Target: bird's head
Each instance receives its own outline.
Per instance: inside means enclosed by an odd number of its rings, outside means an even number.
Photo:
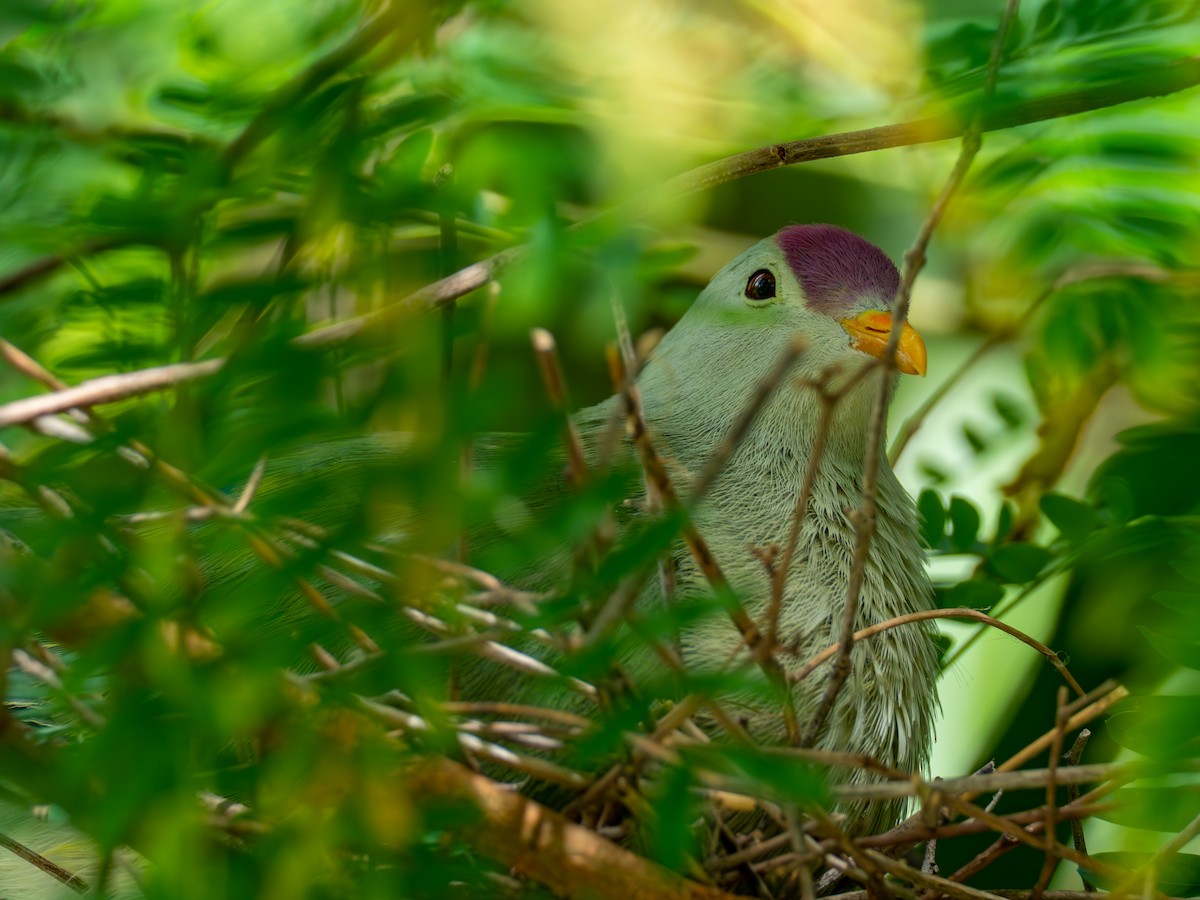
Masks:
[[[892,309],[900,278],[895,265],[882,250],[855,234],[835,225],[792,225],[750,247],[717,274],[682,319],[663,340],[647,373],[648,393],[688,407],[715,404],[724,413],[741,406],[779,358],[789,342],[798,336],[804,348],[796,367],[797,375],[832,386],[857,371],[871,357],[883,357],[893,325]],[[925,374],[926,349],[918,333],[905,322],[898,343],[895,364],[900,373]]]

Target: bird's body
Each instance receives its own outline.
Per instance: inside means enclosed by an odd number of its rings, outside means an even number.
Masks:
[[[883,252],[857,236],[831,226],[793,226],[754,245],[722,270],[654,350],[637,378],[649,440],[663,459],[678,496],[685,497],[788,346],[799,338],[804,347],[792,370],[776,388],[691,517],[750,618],[763,627],[772,591],[762,551],[786,546],[798,497],[818,441],[823,402],[816,386],[841,395],[831,416],[780,609],[776,657],[786,674],[838,640],[856,539],[849,512],[861,502],[868,427],[881,378],[897,377],[880,365],[847,387],[886,339],[899,274]],[[928,627],[918,623],[890,630],[854,646],[849,677],[816,744],[822,748],[865,754],[902,771],[919,772],[928,762],[936,703],[937,654]],[[925,569],[915,507],[879,450],[875,532],[866,560],[856,628],[932,606],[932,591]],[[319,523],[334,526],[357,513],[374,480],[401,457],[412,467],[414,441],[403,435],[384,435],[313,447],[273,463],[255,504],[274,504],[272,478],[292,486],[312,504]],[[571,503],[560,456],[517,504],[521,514],[491,520],[470,538],[472,560],[519,586],[553,591],[568,582],[573,550],[565,540],[555,552],[528,553],[523,534],[547,531],[540,519]],[[463,699],[522,700],[587,710],[591,706],[561,687],[488,662],[461,665],[459,691]],[[689,622],[677,643],[690,672],[716,672],[737,656],[743,638],[727,617],[712,614]],[[629,439],[607,448],[622,413],[619,395],[575,414],[589,466],[605,463],[636,473],[636,452]],[[785,718],[779,701],[753,685],[720,701],[761,744],[785,744]],[[711,586],[681,541],[672,552],[675,588],[666,598],[661,580],[649,577],[637,602],[641,612],[713,596]],[[519,438],[492,435],[474,442],[474,466],[481,475],[493,474],[517,453],[519,465],[530,468]],[[402,546],[430,524],[407,506],[371,513],[377,527]],[[644,645],[627,642],[620,665],[637,680],[662,674],[662,661]],[[821,668],[794,687],[794,703],[801,725],[813,714],[828,674]],[[856,830],[879,828],[896,818],[895,804],[848,808]],[[897,358],[902,371],[924,371],[923,347],[908,328]],[[627,523],[647,509],[642,478],[633,477],[620,516]],[[214,563],[209,571],[250,573],[263,567],[243,548],[236,566],[229,557]],[[264,609],[265,628],[289,627],[296,612]],[[536,641],[519,648],[556,666],[561,660]],[[863,769],[838,772],[838,781],[870,778]],[[337,496],[319,486],[326,476]],[[345,489],[352,479],[363,491]]]
[[[652,354],[638,380],[648,435],[667,465],[678,492],[684,497],[792,339],[803,340],[804,349],[790,374],[774,392],[693,514],[696,526],[754,622],[764,624],[771,594],[771,578],[761,552],[786,546],[801,487],[818,442],[823,401],[815,386],[836,394],[869,358],[853,346],[854,336],[845,323],[890,310],[898,281],[895,267],[877,248],[848,232],[828,226],[795,226],[756,244],[722,270]],[[779,615],[779,660],[785,671],[797,671],[813,655],[838,641],[856,539],[850,511],[861,503],[867,432],[880,378],[896,378],[880,366],[842,395],[830,420]],[[818,741],[819,747],[867,755],[902,771],[919,772],[929,760],[936,703],[937,653],[928,628],[912,624],[888,631],[853,647],[850,675]],[[932,591],[925,569],[915,506],[888,466],[881,447],[878,463],[875,534],[867,554],[856,628],[932,606]],[[714,670],[727,663],[742,639],[728,619],[710,617],[681,637],[681,648],[689,670]],[[781,709],[757,695],[729,699],[753,738],[768,744],[784,744],[785,722]],[[712,592],[705,576],[682,546],[675,555],[677,603]],[[815,711],[828,669],[821,669],[795,687],[794,700],[801,722]],[[609,427],[616,398],[579,413],[577,424],[588,443]],[[896,817],[896,805],[851,810],[858,829],[881,827]],[[775,295],[761,300],[746,297],[755,276],[769,271]],[[653,583],[642,603],[661,602],[659,583]],[[906,361],[923,372],[924,358]],[[844,780],[869,777],[857,769]]]

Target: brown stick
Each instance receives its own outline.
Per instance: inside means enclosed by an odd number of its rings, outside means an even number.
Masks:
[[[418,762],[406,772],[403,788],[418,809],[465,804],[478,809],[478,820],[455,827],[459,837],[480,853],[566,898],[615,898],[619,900],[734,900],[726,892],[690,881],[620,847],[531,800],[444,758],[429,757]]]
[[[583,484],[587,471],[581,439],[577,428],[570,414],[566,388],[555,340],[550,332],[541,328],[534,328],[531,333],[531,341],[545,390],[552,409],[563,418],[563,440],[568,456],[567,478],[573,487],[578,488]]]
[[[0,845],[72,889],[79,894],[86,894],[90,888],[86,881],[28,847],[5,834],[0,833]]]
[[[135,396],[167,389],[181,382],[213,374],[223,366],[225,360],[208,360],[203,362],[173,364],[122,374],[101,376],[70,388],[30,398],[23,398],[0,406],[0,427],[27,423],[41,416],[57,414],[75,408],[113,402]]]
[[[1049,765],[1046,786],[1046,800],[1043,827],[1046,843],[1046,857],[1032,896],[1032,900],[1040,900],[1062,855],[1057,842],[1056,829],[1058,818],[1057,790],[1058,786],[1058,765],[1062,752],[1062,747],[1065,736],[1067,696],[1065,686],[1060,686],[1057,694],[1054,733],[1048,758]]]
[[[850,658],[867,557],[875,533],[877,480],[883,448],[886,416],[891,394],[891,380],[901,334],[907,320],[913,285],[926,260],[927,247],[951,200],[958,191],[981,146],[981,124],[977,116],[964,134],[961,151],[947,181],[926,217],[916,238],[904,257],[903,272],[894,302],[893,323],[883,355],[885,369],[880,378],[865,445],[863,482],[860,505],[849,514],[855,531],[855,545],[844,605],[838,651],[819,704],[804,732],[803,743],[811,744],[816,741],[850,673]],[[991,99],[1008,30],[1020,0],[1009,0],[1000,24],[988,66],[983,98],[985,104]]]
[[[1082,754],[1091,735],[1091,731],[1085,727],[1080,732],[1070,750],[1063,756],[1071,770],[1079,767]],[[1087,856],[1086,839],[1081,821],[1073,817],[1071,821],[1073,844],[1076,850]],[[1079,799],[1079,786],[1073,784],[1068,786],[1067,793],[1068,805]],[[1080,873],[1081,879],[1085,892],[1092,893],[1096,892],[1096,888],[1089,878]]]
[[[922,119],[904,123],[781,143],[759,148],[719,160],[678,176],[667,183],[666,193],[672,197],[693,193],[760,172],[811,161],[963,137],[969,129],[969,121],[948,117]],[[1005,106],[993,106],[981,110],[976,126],[980,134],[1086,112],[1154,96],[1161,96],[1192,88],[1200,84],[1200,57],[1188,56],[1126,80]]]

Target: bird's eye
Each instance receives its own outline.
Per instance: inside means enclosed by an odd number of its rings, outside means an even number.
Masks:
[[[754,272],[748,280],[745,291],[746,298],[758,301],[766,300],[776,296],[776,282],[772,273],[764,268]]]

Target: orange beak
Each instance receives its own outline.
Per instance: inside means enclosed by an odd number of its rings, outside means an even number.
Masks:
[[[851,347],[878,358],[883,358],[893,326],[892,313],[881,311],[867,311],[856,316],[840,320],[840,325],[851,335]],[[923,340],[912,326],[906,322],[901,331],[895,355],[895,366],[898,371],[907,374],[925,375],[927,356]]]

